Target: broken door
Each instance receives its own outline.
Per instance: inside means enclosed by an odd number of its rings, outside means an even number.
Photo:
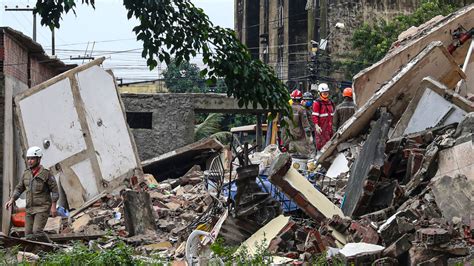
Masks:
[[[123,109],[113,76],[98,66],[105,60],[101,58],[79,67],[75,68],[37,86],[15,97],[16,112],[21,131],[23,148],[38,146],[42,148],[44,152],[42,163],[44,167],[51,169],[59,179],[61,185],[66,193],[66,197],[70,208],[79,208],[84,202],[93,198],[105,190],[116,187],[125,179],[142,172],[137,154],[135,144],[127,126]]]

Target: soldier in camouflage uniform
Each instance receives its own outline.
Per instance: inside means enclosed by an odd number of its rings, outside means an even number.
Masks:
[[[312,140],[311,129],[305,108],[301,104],[302,97],[302,93],[298,90],[294,90],[291,94],[291,98],[293,101],[292,106],[293,116],[292,118],[286,117],[284,118],[288,125],[288,132],[284,129],[282,133],[285,144],[288,148],[288,153],[294,153],[301,156],[308,157],[314,152],[311,146]]]
[[[43,230],[47,222],[50,212],[53,217],[56,216],[56,203],[59,197],[57,184],[55,179],[47,169],[40,165],[40,163],[42,156],[42,150],[38,147],[30,147],[27,152],[27,164],[28,168],[23,174],[18,185],[15,188],[11,199],[7,202],[5,207],[9,209],[24,191],[26,194],[26,202],[25,235],[29,238],[36,236],[44,235]]]

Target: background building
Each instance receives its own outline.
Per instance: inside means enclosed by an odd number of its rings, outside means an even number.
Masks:
[[[407,14],[413,12],[422,1],[417,0],[296,0],[235,0],[235,29],[239,38],[249,49],[254,58],[259,58],[274,68],[277,75],[291,90],[295,88],[307,89],[311,79],[333,83],[333,87],[343,87],[350,84],[351,80],[344,80],[344,73],[335,69],[329,72],[333,62],[348,57],[347,53],[351,50],[351,37],[355,29],[365,22],[370,23],[379,19],[388,20],[399,14]],[[311,58],[311,40],[318,42],[329,36],[328,49],[320,54],[315,58]],[[311,77],[311,71],[308,70],[308,62],[315,61],[317,70]],[[345,27],[336,31],[334,26],[339,22],[344,23]],[[470,1],[456,0],[446,2],[465,4]]]

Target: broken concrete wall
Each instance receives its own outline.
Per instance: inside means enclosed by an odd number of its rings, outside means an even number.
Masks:
[[[354,78],[354,91],[356,104],[360,107],[366,103],[371,97],[377,91],[388,81],[389,81],[398,70],[407,64],[430,43],[434,41],[441,41],[446,48],[452,41],[452,32],[456,29],[461,26],[468,30],[474,27],[474,5],[470,5],[448,16],[444,19],[436,23],[435,25],[423,30],[419,30],[417,34],[406,39],[400,42],[397,48],[389,52],[386,57],[373,65],[357,74]],[[453,54],[454,60],[458,65],[463,63],[469,43],[465,43],[462,47],[457,49]]]
[[[194,135],[195,113],[233,113],[253,115],[259,113],[264,113],[269,112],[259,106],[255,109],[251,108],[239,108],[238,101],[224,94],[208,93],[177,93],[139,94],[123,93],[121,97],[127,113],[127,121],[134,136],[140,158],[143,161],[151,159],[190,144],[194,142]]]
[[[454,218],[461,220],[466,224],[470,224],[470,221],[472,213],[472,200],[473,192],[472,179],[468,179],[465,175],[457,175],[452,177],[447,175],[445,175],[435,180],[431,185],[437,204],[445,218],[449,221],[455,222]]]
[[[410,102],[419,89],[422,81],[426,76],[431,76],[445,85],[449,88],[454,88],[458,81],[466,77],[441,42],[433,42],[401,69],[397,72],[393,72],[393,78],[374,94],[335,134],[332,140],[325,145],[321,151],[322,153],[319,159],[320,163],[325,161],[334,151],[339,144],[350,138],[357,136],[369,127],[368,125],[376,111],[380,107],[387,107],[388,111],[392,114],[392,123],[395,124],[405,111]]]
[[[461,122],[466,114],[474,111],[474,104],[460,95],[449,89],[444,85],[430,77],[423,78],[423,80],[418,91],[413,97],[402,116],[396,125],[391,135],[391,138],[396,138],[406,134],[422,131],[429,128]]]
[[[17,121],[14,119],[13,108],[13,97],[18,94],[28,89],[27,85],[13,76],[5,75],[4,78],[3,101],[4,107],[2,110],[3,114],[3,118],[1,126],[3,127],[3,144],[1,149],[3,150],[2,172],[4,179],[2,179],[2,199],[5,203],[9,198],[14,186],[18,181],[21,173],[25,170],[25,162],[23,158],[23,149],[20,144],[20,134],[16,128]],[[4,233],[9,227],[10,218],[8,212],[2,208],[2,229]]]
[[[434,178],[435,180],[442,177],[446,175],[453,177],[457,175],[464,175],[472,182],[474,182],[474,148],[473,139],[471,136],[471,140],[454,146],[451,148],[440,151],[439,155],[438,166],[438,170]]]

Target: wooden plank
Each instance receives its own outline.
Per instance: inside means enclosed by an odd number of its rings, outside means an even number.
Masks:
[[[332,140],[325,145],[321,151],[322,155],[319,157],[318,162],[328,164],[328,159],[336,149],[337,145],[353,137],[355,137],[367,129],[370,122],[379,107],[387,107],[389,112],[393,115],[391,124],[395,124],[400,118],[419,89],[423,78],[430,76],[444,84],[449,88],[454,88],[458,81],[466,77],[465,75],[445,48],[441,42],[433,42],[397,73],[393,78],[371,97],[369,101],[362,106],[335,134]]]
[[[86,241],[100,238],[101,237],[105,236],[105,233],[98,234],[94,234],[74,233],[66,233],[62,234],[54,234],[48,235],[51,241],[56,242],[63,242],[81,240],[86,240]]]
[[[384,58],[368,68],[363,70],[354,77],[354,99],[358,107],[362,107],[371,97],[373,94],[395,75],[399,69],[403,67],[421,52],[428,45],[434,41],[441,41],[446,48],[452,41],[452,31],[461,26],[468,30],[474,27],[474,5],[470,5],[452,14],[439,22],[430,29],[420,30],[418,35],[400,43],[401,46],[393,50]],[[462,64],[470,42],[464,44],[462,48],[458,48],[453,55],[455,59],[456,64]],[[455,87],[448,86],[450,89]]]

